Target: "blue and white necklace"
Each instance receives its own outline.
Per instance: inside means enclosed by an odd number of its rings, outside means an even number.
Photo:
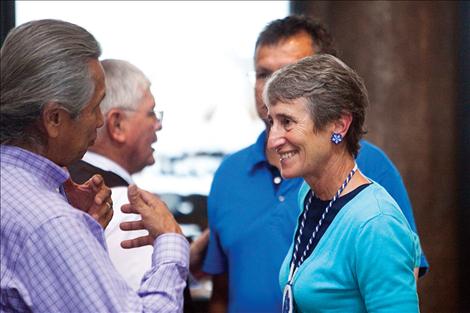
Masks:
[[[300,258],[299,263],[297,260],[298,251],[308,211],[310,208],[312,199],[314,195],[313,189],[303,214],[298,233],[296,237],[292,260],[290,264],[290,269],[287,283],[284,289],[283,296],[282,313],[294,313],[294,303],[292,287],[293,283],[293,278],[298,269],[304,261],[307,254],[310,249],[318,231],[322,224],[325,218],[335,201],[338,199],[345,188],[350,181],[357,170],[357,164],[356,164],[325,209],[314,230]]]

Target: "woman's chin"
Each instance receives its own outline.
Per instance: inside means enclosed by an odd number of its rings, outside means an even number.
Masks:
[[[289,169],[285,169],[281,168],[281,176],[285,179],[295,178],[301,176],[296,173],[296,172]]]

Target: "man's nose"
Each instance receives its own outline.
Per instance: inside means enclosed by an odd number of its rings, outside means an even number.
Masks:
[[[163,125],[162,126],[162,121],[158,119],[156,119],[156,121],[154,123],[154,131],[160,131],[162,129]]]

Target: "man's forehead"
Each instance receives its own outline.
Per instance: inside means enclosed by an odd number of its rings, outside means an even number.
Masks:
[[[286,54],[297,55],[301,57],[305,57],[311,55],[315,53],[312,37],[305,32],[301,32],[296,34],[282,39],[275,43],[271,44],[260,45],[256,49],[255,54],[255,58],[276,52],[279,54]]]
[[[154,96],[149,86],[148,88],[144,89],[142,96],[141,102],[140,102],[139,106],[152,109],[153,108],[157,105],[156,104]]]
[[[309,56],[315,53],[311,38],[307,35],[303,36],[297,35],[280,42],[274,45],[267,45],[258,47],[255,57],[255,62],[257,67],[265,67],[271,69],[278,69],[278,68],[297,61],[307,56]]]

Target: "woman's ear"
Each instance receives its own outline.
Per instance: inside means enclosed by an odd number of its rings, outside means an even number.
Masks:
[[[352,114],[350,113],[345,113],[347,114],[342,114],[340,118],[333,123],[334,127],[333,132],[337,134],[339,134],[344,138],[346,135],[352,122]]]
[[[115,141],[119,143],[124,143],[126,139],[126,127],[125,114],[121,110],[117,109],[112,109],[107,112],[105,119],[105,126],[110,138]]]

